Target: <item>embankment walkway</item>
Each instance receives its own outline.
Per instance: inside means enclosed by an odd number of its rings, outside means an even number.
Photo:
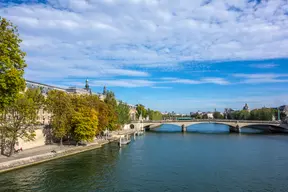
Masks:
[[[110,137],[107,138],[107,140],[103,139],[95,139],[93,142],[89,143],[85,146],[63,145],[64,146],[54,145],[46,145],[25,150],[18,153],[10,157],[0,156],[0,173],[32,165],[37,164],[59,158],[72,155],[86,151],[95,149],[100,147],[105,144],[118,140],[121,135],[133,134],[136,130],[124,130],[111,132]]]

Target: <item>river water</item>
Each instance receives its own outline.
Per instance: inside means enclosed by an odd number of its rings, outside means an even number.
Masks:
[[[37,165],[6,173],[0,175],[0,191],[23,192],[29,191],[42,192],[92,192],[97,191],[110,192],[133,192],[137,191],[150,192],[174,191],[179,192],[183,191],[210,192],[218,191],[225,192],[258,192],[275,192],[288,192],[288,135],[252,134],[251,133],[229,134],[226,126],[210,124],[190,126],[187,133],[180,133],[180,127],[165,125],[155,131],[146,132],[144,136],[138,137],[129,145],[119,149],[117,144],[108,144],[102,148]]]

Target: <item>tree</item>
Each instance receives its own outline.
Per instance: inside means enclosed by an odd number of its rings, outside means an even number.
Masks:
[[[85,97],[88,102],[89,107],[90,106],[97,111],[98,115],[98,129],[97,133],[103,131],[108,127],[109,123],[109,117],[108,119],[109,112],[108,105],[104,102],[100,100],[98,96],[94,95],[90,95]]]
[[[238,115],[237,119],[240,120],[246,120],[250,119],[250,112],[246,110],[241,110],[238,114]]]
[[[78,142],[81,141],[88,141],[86,142],[92,141],[96,134],[97,133],[98,119],[96,110],[88,107],[86,106],[83,107],[78,109],[78,111],[73,113],[72,118],[71,125],[73,133],[73,137],[76,141],[78,146]]]
[[[24,59],[25,54],[20,48],[20,43],[23,41],[19,37],[18,31],[16,27],[10,22],[5,19],[0,17],[0,109],[4,109],[6,105],[7,106],[14,102],[19,92],[24,91],[25,87],[25,80],[23,77],[24,72],[24,68],[27,66]]]
[[[214,119],[223,119],[224,118],[223,115],[219,112],[215,111],[213,114]]]
[[[162,120],[163,118],[162,113],[158,111],[152,111],[152,119],[149,120]]]
[[[280,118],[282,121],[286,119],[287,115],[286,113],[282,112],[280,114]]]
[[[204,119],[208,119],[208,114],[204,114],[202,118]]]
[[[118,122],[121,126],[122,125],[126,124],[130,122],[130,107],[126,104],[121,101],[120,101],[117,107],[116,112],[117,110]]]
[[[250,119],[253,120],[258,120],[269,121],[273,120],[273,116],[275,116],[277,110],[269,108],[264,108],[260,109],[255,109],[250,112]]]
[[[115,94],[111,91],[106,91],[106,96],[104,100],[104,102],[108,104],[109,105],[110,105],[116,109],[117,103],[116,99],[115,98]]]
[[[153,117],[153,115],[154,111],[149,108],[148,108],[146,112],[147,113],[147,117],[149,117],[149,120],[154,120]]]
[[[52,131],[55,137],[60,139],[60,145],[62,145],[63,137],[67,135],[70,132],[71,128],[71,117],[74,111],[71,98],[72,96],[62,91],[54,90],[48,92],[48,96],[46,102],[46,107],[48,111],[52,113],[51,119]]]
[[[115,94],[111,91],[106,91],[106,95],[104,101],[107,105],[108,111],[108,124],[107,128],[110,130],[115,130],[119,128],[117,121],[118,121],[117,110],[116,112],[117,106],[117,102],[115,98]]]
[[[144,105],[140,104],[136,105],[136,117],[139,119],[142,114],[142,118],[146,118],[147,116],[147,110],[146,110]]]
[[[23,77],[24,69],[26,66],[25,59],[24,61],[25,54],[20,48],[20,44],[22,40],[19,37],[18,31],[16,27],[10,22],[0,16],[0,114],[2,115],[1,119],[5,119],[5,115],[4,108],[8,106],[14,102],[18,95],[20,91],[24,91],[25,87],[25,81]],[[4,128],[0,126],[1,154],[4,150],[5,138]]]
[[[18,141],[19,138],[29,141],[33,140],[35,136],[35,126],[40,123],[37,122],[38,117],[38,113],[44,101],[44,97],[41,93],[40,89],[29,89],[23,93],[18,95],[16,99],[10,106],[5,108],[4,113],[5,114],[1,120],[4,129],[5,137],[5,141],[9,140],[10,148],[8,156],[11,156],[14,152],[15,145]]]

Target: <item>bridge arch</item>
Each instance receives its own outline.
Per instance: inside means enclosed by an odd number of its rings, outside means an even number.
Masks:
[[[144,128],[148,129],[152,129],[160,127],[162,125],[174,125],[181,128],[182,127],[184,126],[186,128],[194,125],[201,124],[214,124],[225,125],[229,127],[237,128],[237,123],[229,122],[217,122],[213,121],[209,122],[203,121],[198,121],[196,122],[171,122],[155,123],[146,123],[144,124]]]
[[[210,122],[206,121],[208,122],[204,121],[203,122],[201,121],[197,122],[190,122],[186,124],[186,127],[193,126],[193,125],[206,124],[212,124],[225,125],[229,127],[233,127],[235,128],[237,127],[237,123],[229,122],[218,122],[212,121]]]

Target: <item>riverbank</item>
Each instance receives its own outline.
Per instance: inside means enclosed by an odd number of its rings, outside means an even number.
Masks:
[[[87,146],[62,146],[64,147],[57,146],[48,146],[54,149],[53,150],[48,152],[44,152],[44,154],[40,149],[38,153],[38,155],[36,155],[25,157],[19,157],[15,156],[11,158],[1,158],[0,169],[0,173],[1,173],[33,165],[45,162],[64,157],[72,155],[91,150],[99,148],[103,145],[109,143],[109,142],[110,141],[106,140],[100,142],[88,144]]]
[[[56,159],[64,157],[69,156],[83,152],[99,148],[108,143],[118,140],[121,135],[132,134],[134,133],[134,130],[124,130],[112,132],[111,136],[107,140],[103,139],[97,139],[93,142],[88,144],[85,146],[73,146],[69,145],[65,146],[53,145],[47,145],[26,150],[15,155],[11,157],[7,157],[1,156],[0,159],[0,173],[1,173],[33,165],[38,164]]]

